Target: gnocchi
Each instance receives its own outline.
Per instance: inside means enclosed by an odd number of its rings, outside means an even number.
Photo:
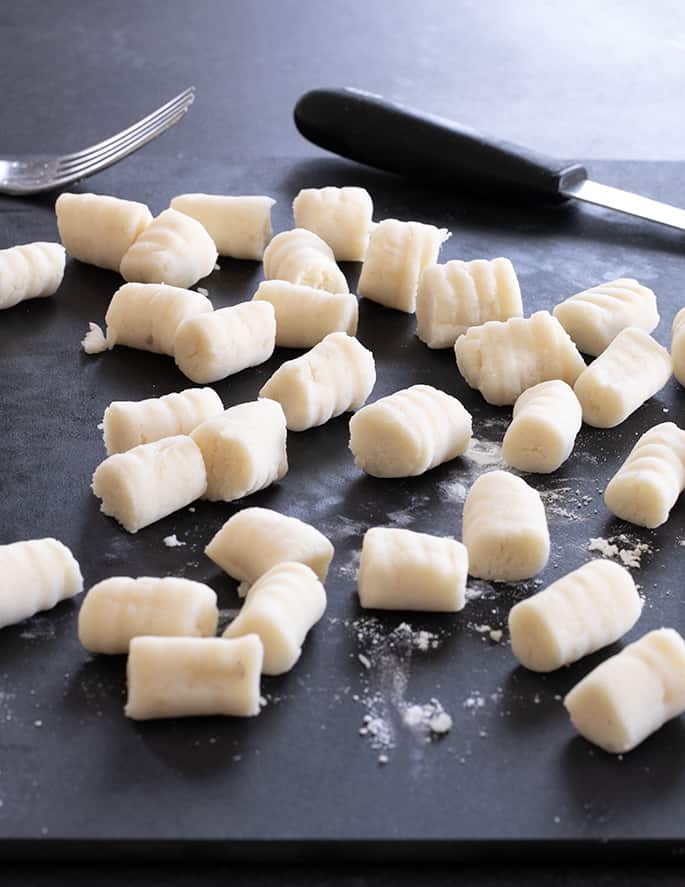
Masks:
[[[347,292],[332,293],[319,289],[278,280],[269,280],[261,283],[253,297],[254,301],[264,301],[271,304],[275,310],[276,333],[276,346],[290,348],[312,348],[330,333],[340,331],[352,336],[356,335],[358,320],[358,303],[355,295]]]
[[[35,242],[0,250],[0,310],[7,309],[25,300],[48,297],[54,294],[62,282],[65,265],[65,250],[59,243]]]
[[[312,231],[324,240],[331,248],[337,261],[362,261],[365,255],[372,221],[373,203],[367,190],[359,187],[329,187],[319,189],[311,188],[300,190],[293,203],[294,222],[296,227]]]
[[[333,252],[326,242],[312,232],[302,228],[297,228],[277,234],[265,249],[263,258],[265,279],[276,279],[337,293],[349,292],[349,288],[345,276],[336,263]]]
[[[203,225],[214,242],[220,255],[241,259],[261,261],[265,248],[272,236],[271,210],[276,201],[269,196],[231,196],[194,193],[180,195],[172,199],[169,207],[193,218]]]
[[[685,308],[682,308],[675,316],[672,325],[672,338],[671,349],[674,374],[677,380],[681,385],[685,386]]]

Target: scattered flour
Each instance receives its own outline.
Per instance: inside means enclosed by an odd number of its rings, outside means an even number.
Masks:
[[[361,558],[361,549],[352,552],[347,562],[342,564],[338,565],[337,569],[339,574],[347,578],[356,580]]]
[[[459,504],[464,502],[467,494],[467,487],[461,481],[455,480],[453,481],[447,480],[439,483],[438,488],[441,498],[449,503]]]
[[[81,342],[81,346],[84,352],[90,355],[101,353],[109,349],[106,338],[101,327],[97,323],[90,322],[88,331]]]
[[[480,467],[499,465],[503,465],[501,449],[501,445],[498,443],[480,439],[474,437],[464,455],[468,459]]]
[[[483,599],[492,599],[498,597],[497,591],[492,584],[484,580],[475,579],[471,578],[470,583],[465,590],[465,597],[467,601]]]
[[[165,546],[169,548],[180,547],[185,546],[187,543],[178,539],[176,534],[172,534],[163,538],[163,542]]]
[[[625,567],[632,569],[640,569],[642,556],[653,551],[652,546],[646,542],[637,541],[626,533],[607,538],[601,537],[591,537],[588,547],[588,551],[595,551],[605,557],[618,559]]]

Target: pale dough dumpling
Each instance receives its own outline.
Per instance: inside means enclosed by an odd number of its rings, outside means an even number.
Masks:
[[[358,320],[358,302],[356,296],[350,292],[337,293],[280,280],[269,280],[261,283],[253,297],[256,301],[262,300],[271,303],[275,311],[276,327],[276,346],[290,348],[312,348],[330,333],[340,331],[352,336],[356,335]]]
[[[293,203],[294,220],[296,228],[303,228],[314,232],[331,247],[337,261],[362,261],[365,255],[372,221],[373,207],[372,199],[366,189],[358,187],[335,187],[330,186],[317,189],[311,188],[300,190]]]
[[[419,475],[464,453],[471,439],[471,415],[456,398],[428,385],[415,385],[409,388],[396,392],[360,409],[350,420],[350,448],[355,458],[355,464],[367,473],[379,477],[403,477]]]
[[[453,612],[461,610],[465,604],[465,590],[468,571],[468,555],[465,546],[453,539],[396,528],[375,527],[366,532],[363,542],[358,579],[358,591],[362,607],[375,609]]]
[[[198,292],[161,284],[150,284],[130,283],[122,286],[114,294],[105,317],[107,328],[106,336],[108,348],[120,345],[174,356],[176,331],[184,320],[214,310],[208,298]]]
[[[25,300],[48,297],[54,294],[62,282],[65,265],[65,249],[59,243],[35,242],[0,250],[0,310],[9,308]]]
[[[675,315],[672,325],[672,337],[671,350],[673,366],[673,371],[676,378],[681,385],[685,386],[685,307]]]
[[[280,405],[273,400],[262,399],[257,401],[239,404],[204,422],[193,431],[191,437],[199,447],[205,460],[207,475],[207,487],[205,497],[212,501],[233,501],[263,489],[284,477],[288,469],[286,446],[286,420]]]
[[[235,639],[143,636],[133,638],[130,645],[127,667],[128,697],[125,709],[126,717],[138,720],[205,715],[254,716],[260,712],[260,682],[264,646],[255,634]]]
[[[496,258],[492,260],[481,259],[469,261],[452,260],[443,265],[433,264],[423,270],[419,282],[416,305],[417,336],[431,348],[447,348],[453,346],[457,338],[469,328],[491,320],[504,321],[512,317],[520,317],[524,314],[519,283],[512,264],[508,258]]]
[[[528,318],[514,317],[505,322],[489,321],[479,326],[470,328],[455,343],[455,353],[459,371],[469,386],[479,390],[487,402],[496,405],[512,405],[523,391],[544,381],[560,379],[572,386],[585,368],[585,364],[576,347],[557,319],[545,311],[538,311]]]
[[[650,632],[598,666],[570,691],[564,701],[574,726],[586,739],[611,753],[624,753],[633,749],[669,720],[685,712],[685,642],[678,632],[668,627]]]
[[[608,484],[604,494],[604,501],[611,512],[619,518],[644,527],[655,528],[666,522],[672,508],[685,487],[685,432],[673,422],[659,424],[650,429],[639,438],[626,460]]]
[[[0,628],[19,622],[32,616],[39,611],[50,609],[63,600],[79,594],[83,589],[83,581],[79,565],[68,547],[54,538],[44,538],[0,545]]]
[[[571,337],[581,352],[594,356],[600,355],[619,333],[627,327],[638,327],[649,334],[655,329],[659,321],[656,298],[653,291],[631,278],[623,278],[600,284],[570,297],[555,307],[553,313]]]
[[[118,272],[122,259],[131,246],[153,220],[148,205],[107,195],[62,193],[56,202],[55,209],[60,237],[68,253],[80,261]]]
[[[204,495],[207,488],[207,475],[201,450],[189,436],[179,435],[135,447],[125,452],[109,456],[98,466],[93,475],[92,488],[95,495],[102,500],[101,511],[117,520],[128,532],[133,533],[185,506]]]
[[[572,388],[563,380],[551,380],[528,388],[518,397],[514,406],[512,421],[505,434],[502,446],[502,455],[505,463],[524,472],[549,473],[554,472],[569,458],[582,423],[582,408]]]
[[[130,641],[135,637],[143,635],[167,636],[207,637],[216,635],[218,612],[215,592],[205,584],[181,578],[169,577],[162,578],[150,577],[135,578],[118,576],[106,579],[93,586],[86,594],[79,613],[78,632],[80,643],[91,652],[106,654],[123,654],[128,652]]]
[[[405,222],[394,219],[386,219],[375,226],[372,230],[358,285],[359,294],[382,305],[408,313],[414,313],[419,279],[423,270],[428,266],[436,263],[441,245],[451,236],[448,230],[417,222]]]
[[[213,271],[218,255],[214,242],[201,223],[190,216],[173,209],[167,209],[157,216],[139,236],[122,258],[119,270],[124,279],[130,282],[155,283],[185,288],[192,286]]]
[[[619,333],[602,354],[591,363],[577,379],[574,389],[583,409],[583,420],[592,427],[611,428],[620,424],[646,401],[663,388],[670,377],[672,370],[670,354],[645,331],[631,326]]]
[[[593,560],[554,582],[542,591],[516,604],[509,613],[509,627],[513,654],[524,667],[539,672],[549,672],[576,661],[618,640],[636,624],[643,606],[629,570],[610,560]]]
[[[220,255],[241,259],[261,261],[264,250],[272,236],[271,209],[276,201],[269,196],[230,196],[193,193],[180,195],[171,200],[171,208],[192,217],[202,224],[214,242]]]
[[[467,496],[463,512],[462,537],[469,554],[469,571],[472,576],[487,580],[509,582],[530,578],[540,572],[547,563],[550,551],[550,541],[545,512],[540,495],[522,479],[504,471],[490,471],[478,477]]]
[[[345,412],[357,409],[366,401],[375,383],[375,363],[372,353],[355,338],[341,332],[336,332],[328,335],[310,351],[298,358],[285,362],[269,379],[259,392],[260,397],[272,398],[280,403],[285,413],[288,430],[301,431],[320,425]]]
[[[349,288],[345,277],[336,263],[333,252],[326,242],[312,232],[302,228],[297,228],[277,234],[265,249],[263,258],[265,278],[283,280],[337,293],[348,292]]]
[[[258,634],[264,647],[263,674],[276,675],[289,671],[300,658],[302,645],[308,632],[322,617],[326,607],[326,592],[318,578],[308,566],[298,562],[283,562],[274,566],[260,577],[250,588],[238,616],[228,625],[223,634],[223,638],[237,638],[245,635]]]

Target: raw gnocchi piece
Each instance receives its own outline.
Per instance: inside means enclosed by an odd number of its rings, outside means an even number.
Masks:
[[[502,456],[506,464],[525,472],[548,473],[556,471],[569,457],[573,449],[576,437],[582,425],[582,408],[572,388],[563,380],[551,380],[534,386],[524,391],[515,402],[512,421],[505,434],[502,446]]]
[[[207,488],[207,475],[201,450],[189,436],[179,435],[134,447],[126,452],[110,455],[94,470],[92,489],[95,495],[102,500],[101,511],[117,520],[128,532],[133,533],[185,506],[204,495]]]
[[[205,460],[207,475],[207,488],[204,496],[211,501],[233,501],[263,489],[284,477],[288,469],[286,446],[286,426],[285,417],[279,404],[269,398],[233,406],[221,414],[205,421],[192,432],[191,437],[199,447]]]
[[[548,586],[542,591],[516,604],[509,613],[509,623],[512,651],[522,666],[537,672],[549,672],[574,662],[618,640],[636,624],[641,612],[642,604],[634,582],[628,570],[613,561],[597,559],[589,562]]]
[[[572,386],[585,368],[585,364],[576,347],[557,319],[545,311],[539,311],[527,318],[515,317],[503,322],[489,321],[479,326],[470,328],[456,342],[454,348],[459,371],[469,386],[479,390],[487,402],[496,405],[512,405],[523,391],[544,381],[560,379]]]
[[[148,205],[107,195],[62,193],[55,204],[59,235],[68,253],[80,261],[118,272],[123,257],[136,240],[153,220]]]
[[[358,409],[366,400],[374,386],[376,377],[373,354],[355,338],[341,332],[328,334],[319,344],[303,355],[282,364],[269,379],[259,392],[260,397],[272,398],[280,403],[285,414],[288,430],[301,431],[323,424],[347,411]]]
[[[326,592],[318,578],[308,566],[298,562],[283,562],[274,566],[261,576],[250,588],[238,616],[228,625],[223,634],[223,638],[236,638],[252,634],[259,635],[264,648],[262,672],[268,675],[277,675],[289,671],[300,658],[303,643],[309,630],[321,619],[326,607]]]
[[[255,716],[260,712],[260,681],[264,648],[257,634],[235,639],[143,636],[131,639],[127,667],[128,698],[125,709],[126,716],[136,720],[206,715]]]
[[[218,255],[214,242],[201,223],[190,216],[173,209],[167,209],[154,219],[137,238],[122,258],[119,270],[124,279],[130,282],[154,283],[186,288],[190,287],[213,271]]]
[[[491,320],[504,321],[510,318],[523,316],[522,299],[518,280],[512,264],[508,258],[496,258],[492,260],[450,261],[443,265],[431,264],[423,270],[419,282],[416,305],[417,336],[431,348],[447,348],[453,346],[457,338],[469,328]]]
[[[645,331],[631,326],[619,333],[602,354],[585,369],[575,382],[574,389],[583,409],[583,420],[592,427],[611,428],[620,424],[646,401],[663,388],[670,377],[672,370],[670,354]]]
[[[48,297],[54,294],[62,282],[65,265],[65,249],[59,243],[35,242],[0,250],[0,310],[9,308],[25,300]]]
[[[177,330],[184,320],[212,311],[212,305],[208,298],[198,292],[161,284],[128,283],[119,288],[112,298],[105,317],[107,328],[106,338],[109,349],[118,344],[130,347],[174,356],[175,341]]]
[[[87,592],[79,613],[78,632],[80,642],[90,652],[106,654],[123,654],[128,652],[130,641],[136,636],[170,636],[207,637],[216,635],[218,612],[215,592],[205,584],[181,578],[169,577],[162,578],[150,577],[135,578],[118,576],[106,579],[96,584]]]
[[[211,388],[194,388],[156,398],[151,398],[140,401],[114,401],[105,410],[103,422],[103,438],[108,455],[124,452],[136,446],[178,435],[188,435],[206,419],[224,412],[224,406],[218,394]]]
[[[626,460],[608,484],[604,494],[604,501],[611,512],[619,518],[644,527],[655,528],[666,522],[672,508],[685,487],[685,432],[672,422],[657,425],[650,429],[639,438]]]
[[[624,753],[632,750],[669,720],[685,712],[685,642],[675,629],[663,628],[650,632],[595,668],[569,692],[564,701],[574,727],[588,740],[610,753]]]
[[[334,552],[331,542],[313,526],[295,518],[264,508],[253,507],[241,510],[231,517],[214,536],[205,548],[205,552],[209,558],[228,574],[240,582],[239,593],[244,596],[246,589],[273,566],[286,561],[304,563],[317,575],[321,582],[325,581]]]
[[[312,231],[320,237],[331,247],[337,261],[363,261],[366,252],[373,213],[373,205],[371,197],[366,189],[358,187],[334,187],[330,186],[317,189],[312,188],[300,190],[293,203],[294,220],[296,228],[302,228]]]
[[[681,385],[685,386],[685,308],[683,308],[675,315],[672,325],[672,337],[671,350],[674,374],[677,380]]]
[[[40,611],[50,609],[63,600],[79,594],[83,589],[83,581],[79,565],[68,547],[54,538],[45,538],[0,545],[0,628],[22,621]]]
[[[283,280],[324,290],[334,293],[348,292],[349,288],[345,276],[337,265],[333,252],[326,242],[312,232],[302,228],[296,228],[276,235],[265,249],[263,258],[265,278]]]
[[[262,281],[252,300],[269,302],[274,307],[276,323],[276,346],[290,348],[312,348],[330,333],[340,331],[352,336],[356,335],[358,320],[358,304],[356,296],[350,292],[330,293],[324,290],[277,280]]]
[[[409,313],[414,313],[419,279],[423,270],[428,266],[436,263],[441,245],[451,236],[448,230],[417,222],[405,222],[394,219],[386,219],[373,227],[359,280],[358,289],[360,295],[385,306]]]
[[[472,576],[486,580],[506,582],[528,579],[538,573],[547,565],[550,549],[550,541],[545,512],[540,495],[522,479],[504,471],[491,471],[479,476],[466,497],[463,513],[462,537],[469,554],[469,571]]]
[[[361,606],[365,608],[446,612],[457,612],[465,606],[465,590],[468,571],[468,554],[465,546],[453,539],[396,528],[376,527],[368,530],[364,536],[358,578],[358,590]]]
[[[355,457],[355,464],[367,473],[379,477],[403,477],[419,475],[464,453],[471,439],[471,415],[456,398],[428,385],[415,385],[409,388],[396,392],[360,409],[350,420],[350,449]]]
[[[637,327],[650,334],[655,329],[659,321],[656,298],[653,291],[631,278],[622,278],[613,281],[602,283],[568,298],[556,306],[553,312],[581,352],[594,356],[601,354],[621,331],[628,327]]]
[[[172,199],[170,207],[193,218],[202,224],[213,240],[220,255],[241,259],[261,260],[266,246],[272,237],[271,210],[276,201],[269,196],[231,196],[194,193],[180,195]]]

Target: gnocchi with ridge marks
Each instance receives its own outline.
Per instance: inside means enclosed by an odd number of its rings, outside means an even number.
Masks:
[[[220,255],[240,259],[261,261],[266,246],[272,237],[271,210],[276,201],[269,196],[231,196],[194,193],[180,195],[172,199],[169,207],[193,218],[202,224],[214,242]]]
[[[277,234],[265,249],[263,258],[265,279],[276,279],[337,293],[349,292],[349,288],[345,276],[336,263],[333,251],[326,242],[312,232],[302,228],[297,228]]]
[[[685,308],[681,308],[675,316],[672,325],[672,338],[671,349],[674,374],[677,380],[681,385],[685,386]]]
[[[59,243],[35,242],[0,250],[0,310],[9,308],[23,301],[52,296],[61,284],[65,267],[65,249]]]
[[[312,348],[330,333],[340,331],[352,336],[356,335],[358,320],[358,304],[356,296],[351,293],[330,293],[325,290],[278,280],[269,280],[261,283],[253,297],[253,301],[267,301],[274,307],[276,323],[276,346],[290,348]]]
[[[362,261],[365,257],[372,220],[373,210],[372,200],[367,190],[359,187],[328,187],[318,188],[309,188],[300,190],[293,203],[294,220],[296,228],[302,228],[312,231],[324,240],[332,248],[336,261]]]

